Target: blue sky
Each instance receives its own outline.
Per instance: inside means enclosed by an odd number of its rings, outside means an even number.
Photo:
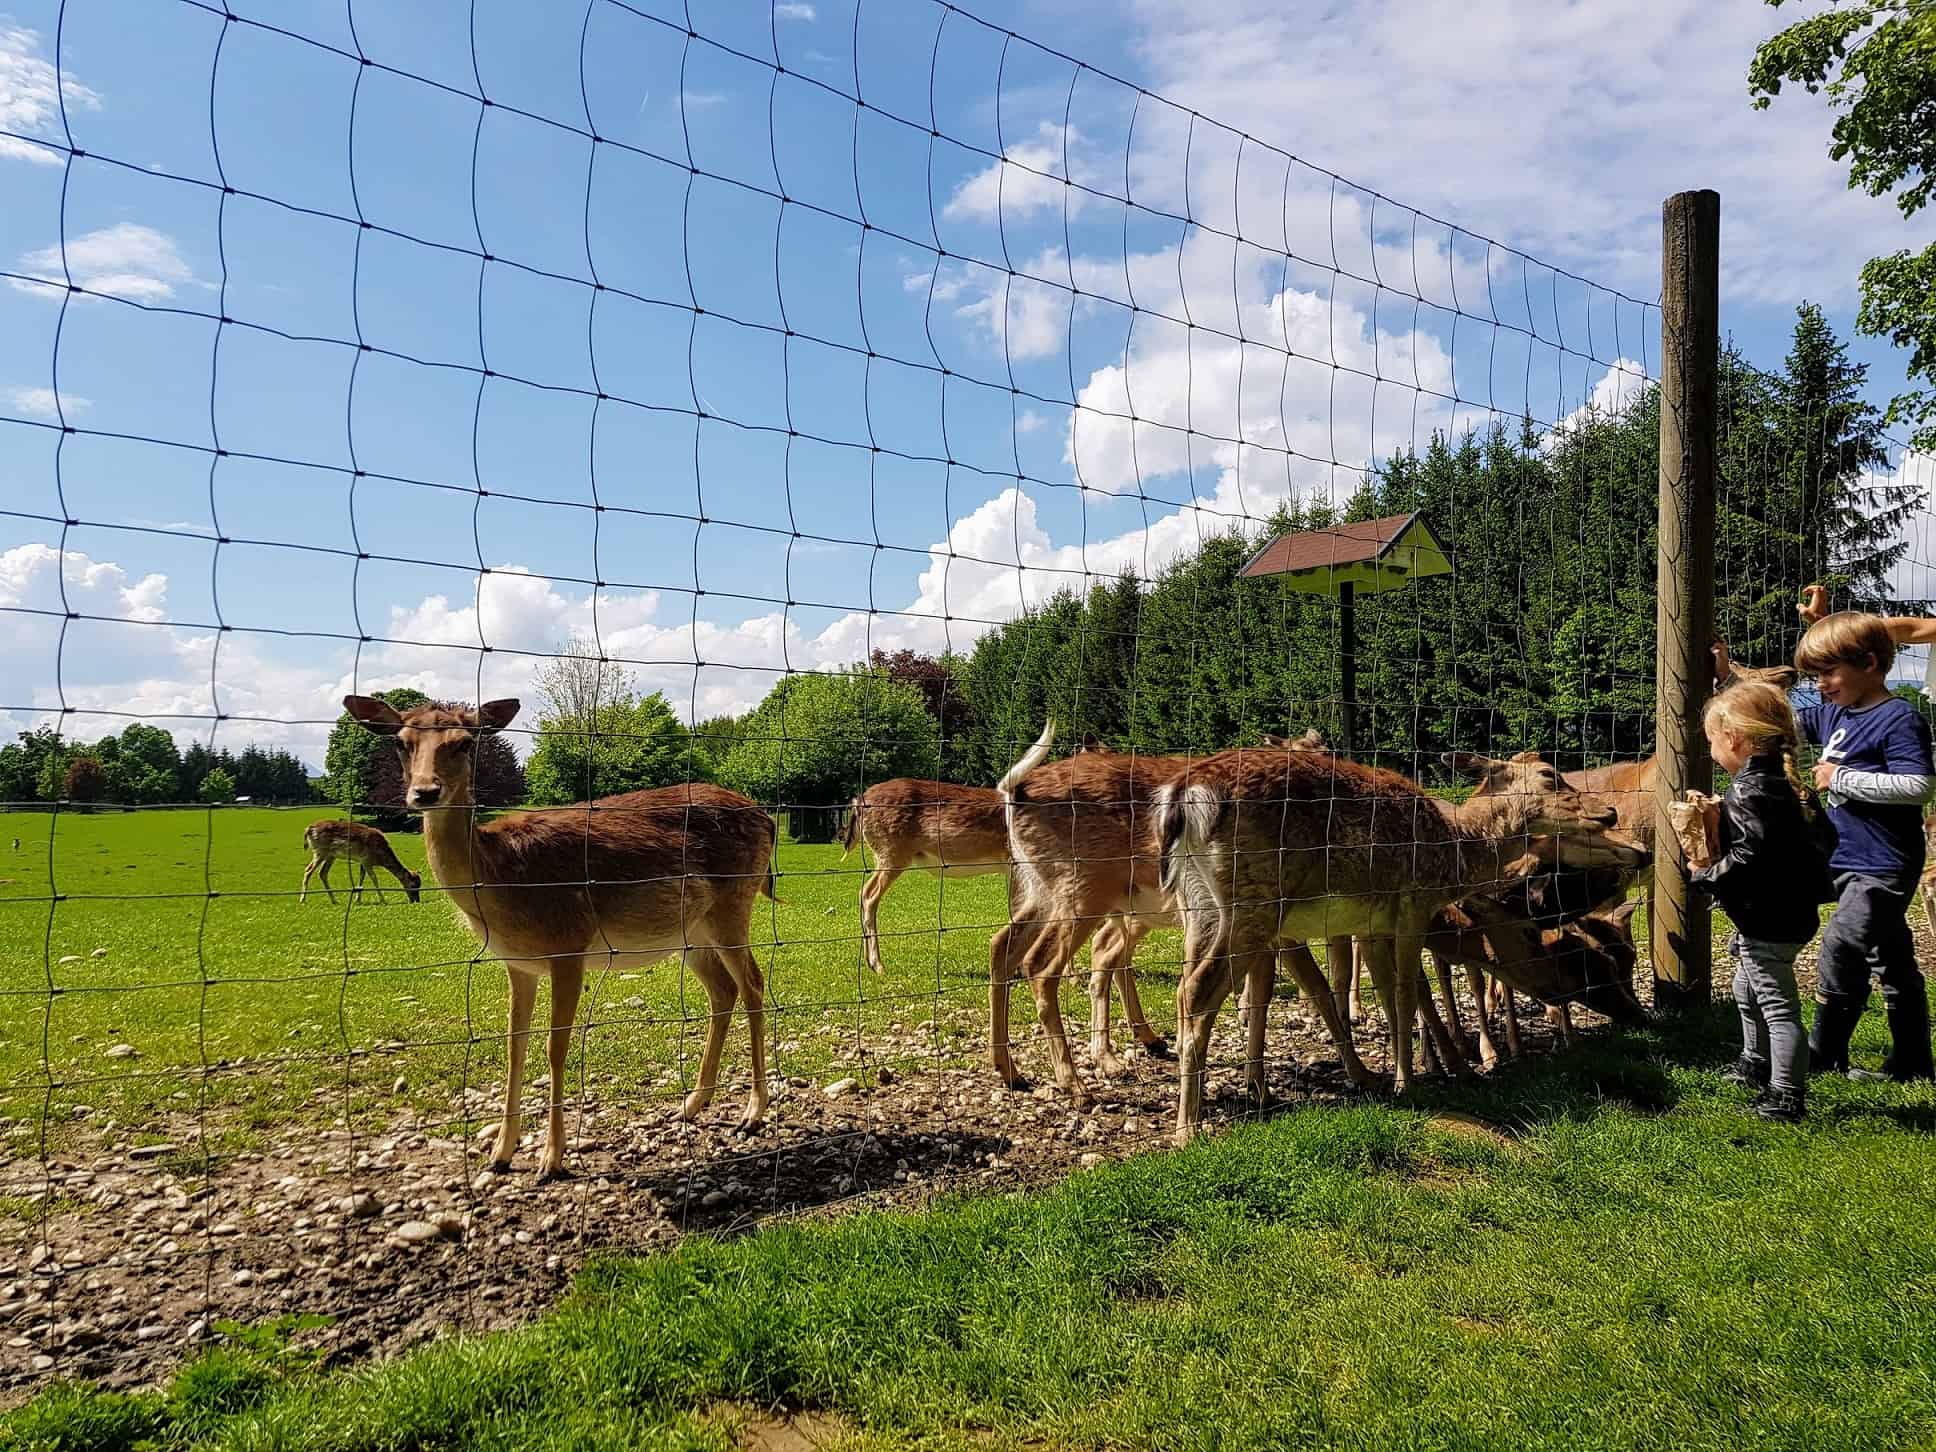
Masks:
[[[10,615],[0,729],[37,724],[64,701],[87,737],[136,715],[217,739],[286,742],[314,761],[343,690],[407,685],[467,697],[528,693],[531,662],[570,632],[592,633],[688,715],[745,708],[784,670],[836,667],[876,646],[957,647],[1063,583],[1161,564],[1201,535],[1298,493],[1348,493],[1368,456],[1500,413],[1558,420],[1589,399],[1616,401],[1656,359],[1658,202],[1671,189],[1710,184],[1724,193],[1725,325],[1756,359],[1778,362],[1796,301],[1815,297],[1846,331],[1859,260],[1909,236],[1886,202],[1850,196],[1822,153],[1826,119],[1813,101],[1752,113],[1740,74],[1771,19],[1758,7],[1663,3],[1647,28],[1583,5],[1357,6],[985,3],[975,19],[916,0],[746,1],[683,5],[232,2],[238,22],[185,0],[13,0],[0,33],[0,377],[0,605],[101,616]],[[1901,378],[1899,360],[1866,344],[1879,399]],[[22,138],[62,142],[54,61],[77,158]],[[64,274],[96,294],[62,300]]]

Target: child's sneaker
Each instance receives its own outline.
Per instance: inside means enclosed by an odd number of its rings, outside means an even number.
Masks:
[[[1768,1089],[1761,1094],[1751,1106],[1755,1114],[1763,1120],[1786,1123],[1799,1123],[1805,1118],[1805,1099],[1800,1093]]]
[[[1770,1079],[1771,1070],[1768,1064],[1754,1060],[1744,1054],[1737,1059],[1732,1067],[1721,1076],[1724,1083],[1755,1090],[1767,1089]]]

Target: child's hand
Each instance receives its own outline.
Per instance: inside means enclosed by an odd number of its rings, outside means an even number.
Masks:
[[[1828,589],[1820,584],[1811,584],[1803,588],[1801,600],[1797,607],[1797,612],[1805,626],[1811,625],[1828,615]]]
[[[1818,761],[1813,768],[1813,775],[1816,788],[1821,791],[1828,791],[1840,764],[1830,761]]]

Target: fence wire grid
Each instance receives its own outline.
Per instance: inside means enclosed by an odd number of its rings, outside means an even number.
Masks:
[[[1136,967],[1081,997],[1082,963],[1015,1016],[1012,1085],[988,1067],[990,948],[1021,900],[996,783],[1053,720],[1052,758],[1102,762],[1095,834],[1026,864],[1038,880],[1148,869],[1149,794],[1174,761],[1304,733],[1458,802],[1473,784],[1444,755],[1537,752],[1565,771],[1645,758],[1654,742],[1660,308],[1441,219],[949,3],[776,3],[725,14],[650,3],[435,11],[66,0],[0,34],[37,100],[1,113],[0,466],[9,480],[0,600],[8,631],[0,904],[6,1140],[0,1156],[0,1377],[146,1380],[235,1321],[316,1312],[300,1333],[343,1357],[532,1314],[594,1246],[641,1247],[846,1199],[1027,1182],[1169,1136],[1182,938],[1168,907],[1036,914]],[[1929,464],[1884,437],[1834,336],[1806,310],[1780,370],[1721,349],[1714,574],[1715,631],[1751,666],[1793,654],[1797,587],[1824,579],[1839,601],[1917,612],[1930,602]],[[466,756],[482,813],[708,782],[758,806],[687,792],[660,821],[680,873],[610,871],[598,845],[627,808],[568,813],[578,868],[531,891],[680,890],[696,859],[737,901],[765,885],[766,856],[717,864],[713,843],[774,821],[774,892],[709,952],[643,965],[610,914],[575,948],[468,932],[458,911],[482,876],[440,884],[428,838],[468,843],[475,808],[408,807],[422,770],[341,712],[342,697],[381,694],[392,708],[518,700],[519,712]],[[521,1141],[498,1147],[507,1020],[539,976],[571,980],[590,973],[565,1057],[534,1029]],[[1347,1092],[1311,993],[1274,1005],[1260,1074],[1277,1098]],[[1230,1011],[1210,1038],[1210,1123],[1244,1114],[1255,1055]],[[375,870],[331,883],[313,823],[376,826]],[[771,1095],[758,1126],[735,1125],[755,1058],[742,1031],[750,961]],[[708,1039],[729,1024],[718,1102],[686,1121]],[[547,1102],[562,1102],[567,1180],[538,1184]],[[1391,1068],[1375,1009],[1346,1036],[1374,1073]],[[1078,1086],[1056,1082],[1062,1000]]]

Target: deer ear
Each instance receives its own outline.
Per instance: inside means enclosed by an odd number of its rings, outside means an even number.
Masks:
[[[1514,754],[1510,759],[1513,763],[1528,764],[1541,762],[1542,758],[1537,750],[1526,750]]]
[[[477,711],[480,734],[490,734],[503,729],[516,717],[521,707],[521,702],[513,697],[484,703]]]
[[[374,697],[350,695],[341,700],[345,711],[366,730],[379,735],[395,735],[402,728],[403,720],[399,713],[387,703]]]
[[[1484,773],[1491,765],[1490,759],[1479,754],[1463,751],[1448,751],[1441,754],[1440,761],[1445,765],[1452,768]]]
[[[1641,904],[1640,899],[1629,899],[1606,915],[1609,921],[1625,936],[1631,934],[1631,922]]]

